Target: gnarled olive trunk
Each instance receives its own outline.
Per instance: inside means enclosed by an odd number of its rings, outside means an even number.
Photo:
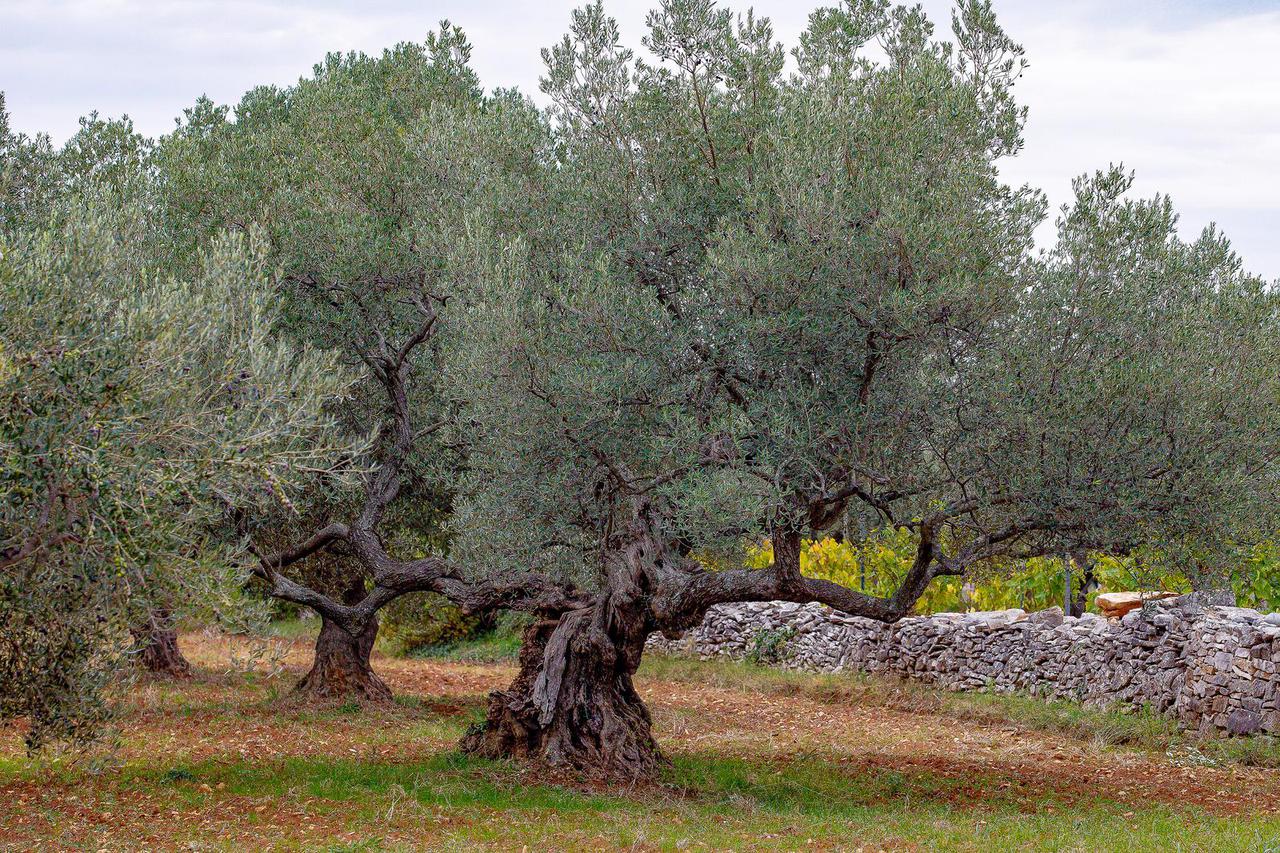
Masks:
[[[166,609],[158,608],[150,612],[146,624],[130,631],[139,647],[138,662],[145,670],[153,674],[177,678],[186,678],[191,676],[191,666],[179,649],[177,633],[170,612]]]
[[[644,616],[628,608],[597,605],[534,624],[525,633],[520,656],[520,672],[509,688],[490,695],[487,719],[463,738],[463,750],[486,757],[530,760],[615,781],[635,781],[653,776],[664,761],[653,737],[650,714],[633,686],[632,677],[638,666],[647,632]]]
[[[295,688],[295,693],[322,699],[351,697],[377,702],[386,702],[392,699],[391,690],[373,670],[369,662],[378,632],[378,619],[372,617],[359,634],[353,635],[337,623],[322,616],[321,629],[316,641],[313,666]],[[362,580],[357,584],[353,584],[344,596],[348,603],[358,602],[364,593]]]
[[[370,666],[370,658],[378,630],[377,619],[371,619],[362,633],[353,636],[338,624],[327,619],[322,619],[322,626],[316,642],[314,663],[311,668],[295,688],[295,692],[323,699],[349,697],[381,702],[392,700],[391,690]]]

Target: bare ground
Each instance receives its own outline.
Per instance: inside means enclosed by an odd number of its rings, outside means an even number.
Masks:
[[[980,845],[984,824],[1011,826],[1007,839],[1017,839],[1028,815],[1055,832],[1057,816],[1098,812],[1118,827],[1150,814],[1192,827],[1222,818],[1233,832],[1256,826],[1259,840],[1269,838],[1280,808],[1280,772],[1241,766],[1184,766],[1160,753],[1115,747],[1002,722],[983,722],[850,700],[642,676],[638,687],[651,708],[660,742],[676,766],[669,781],[620,794],[525,767],[472,767],[453,752],[461,730],[479,718],[486,694],[509,681],[513,667],[378,657],[374,665],[399,698],[388,707],[331,706],[320,710],[293,702],[287,689],[304,670],[310,653],[306,641],[274,641],[278,661],[261,661],[252,674],[227,666],[231,655],[250,652],[250,641],[202,633],[183,636],[183,647],[198,675],[188,682],[139,682],[128,691],[113,763],[100,771],[26,759],[19,724],[0,729],[0,847],[7,849],[399,849],[488,847],[542,849],[615,847],[627,842],[640,849],[688,846],[869,849],[932,849],[931,837],[954,838],[959,849]],[[970,835],[946,834],[950,820]],[[862,814],[876,823],[861,833]]]

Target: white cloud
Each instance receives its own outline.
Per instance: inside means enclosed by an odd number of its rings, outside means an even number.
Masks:
[[[1031,111],[1025,153],[1003,167],[1008,180],[1041,186],[1055,205],[1067,200],[1071,177],[1121,160],[1137,171],[1139,192],[1170,192],[1191,235],[1213,219],[1231,236],[1250,268],[1274,279],[1280,275],[1280,67],[1274,55],[1280,40],[1280,0],[1081,2],[1053,6],[1034,0],[996,0],[1007,30],[1026,45],[1031,66],[1018,92]],[[377,0],[358,2],[283,0],[37,0],[0,0],[0,80],[17,128],[48,131],[58,140],[74,132],[77,117],[95,108],[106,115],[130,114],[145,133],[164,133],[183,108],[204,92],[220,102],[235,102],[244,90],[261,83],[289,84],[331,50],[377,51],[400,40],[419,40],[445,16],[464,27],[475,46],[474,63],[486,86],[514,85],[535,94],[542,47],[560,38],[575,2],[496,2]],[[809,9],[784,0],[757,0],[757,11],[773,18],[778,36],[790,45],[804,25]],[[605,2],[631,43],[638,44],[649,0]],[[942,30],[950,18],[945,0],[926,0],[924,5]]]
[[[1280,249],[1275,239],[1280,220],[1280,67],[1273,54],[1280,41],[1280,11],[1226,19],[1206,20],[1175,30],[1134,21],[1115,26],[1028,26],[1016,34],[1025,41],[1032,64],[1019,95],[1031,108],[1025,153],[1005,170],[1009,176],[1044,188],[1056,203],[1068,199],[1071,176],[1121,161],[1137,172],[1137,192],[1168,192],[1182,214],[1182,229],[1189,237],[1214,220],[1230,235],[1248,267],[1271,278],[1280,277]]]

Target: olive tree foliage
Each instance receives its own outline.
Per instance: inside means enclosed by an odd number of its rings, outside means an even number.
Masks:
[[[43,134],[33,138],[13,131],[10,126],[9,114],[5,108],[4,94],[0,91],[0,231],[6,231],[27,223],[43,221],[50,215],[52,202],[56,198],[58,182],[55,167],[57,155],[48,136]]]
[[[1061,211],[1056,248],[1037,261],[1032,286],[1021,294],[1008,322],[996,326],[987,366],[971,386],[969,405],[984,439],[987,490],[1005,502],[1038,506],[1043,522],[1022,533],[1021,550],[1101,550],[1138,556],[1149,573],[1183,572],[1198,590],[1228,589],[1250,546],[1271,536],[1276,524],[1277,386],[1273,365],[1280,354],[1280,302],[1274,288],[1246,272],[1226,238],[1211,226],[1189,243],[1177,236],[1177,216],[1170,198],[1128,199],[1133,175],[1115,166],[1075,181],[1075,202]],[[989,446],[1015,449],[997,455]]]
[[[1126,202],[1117,172],[1081,182],[1053,253],[1036,257],[1030,237],[1045,213],[1039,192],[1003,185],[997,165],[1020,150],[1025,113],[1011,95],[1025,62],[984,1],[960,2],[945,42],[920,10],[861,0],[815,12],[794,53],[797,71],[787,79],[768,21],[719,9],[709,0],[668,0],[650,15],[646,45],[662,65],[636,60],[599,4],[574,12],[570,36],[544,53],[559,161],[536,205],[558,237],[530,242],[495,237],[476,249],[477,298],[451,351],[450,382],[478,439],[454,521],[456,557],[512,584],[533,570],[561,584],[561,602],[544,601],[525,639],[520,674],[465,745],[487,755],[522,755],[624,778],[650,774],[661,760],[631,680],[650,632],[688,629],[715,603],[776,599],[819,602],[889,622],[905,615],[932,579],[997,559],[1059,552],[1073,545],[1129,550],[1174,535],[1205,548],[1207,530],[1236,532],[1266,509],[1280,417],[1275,376],[1266,369],[1275,339],[1274,296],[1246,275],[1216,233],[1186,245],[1174,235],[1168,201]],[[800,542],[849,514],[910,530],[918,549],[897,591],[882,598],[799,573]],[[770,537],[776,560],[763,571],[742,564],[742,543]]]
[[[236,511],[260,558],[258,573],[269,595],[314,609],[323,619],[315,666],[300,687],[319,695],[353,692],[378,700],[390,694],[368,665],[378,609],[403,592],[432,589],[443,564],[438,557],[446,545],[441,527],[466,440],[442,442],[440,428],[451,412],[436,390],[439,342],[459,295],[458,255],[475,220],[502,232],[527,226],[529,209],[496,205],[519,194],[498,187],[538,181],[547,131],[535,108],[513,92],[484,97],[467,63],[471,49],[460,30],[445,23],[422,44],[404,43],[377,56],[330,54],[312,75],[285,89],[259,88],[246,94],[233,115],[202,100],[160,147],[157,157],[167,218],[177,243],[196,246],[215,228],[260,226],[283,273],[281,282],[286,308],[282,334],[334,350],[360,377],[354,399],[335,411],[343,427],[353,435],[374,434],[366,478],[360,489],[317,488],[306,496],[297,515],[287,519]]]
[[[218,534],[227,501],[268,512],[321,475],[337,476],[361,450],[339,439],[324,405],[349,393],[353,378],[329,354],[280,342],[273,333],[281,312],[259,235],[231,235],[211,242],[190,277],[174,280],[149,269],[146,212],[107,188],[67,199],[49,226],[6,231],[0,238],[0,579],[0,715],[30,717],[29,746],[94,735],[109,709],[103,692],[130,643],[128,630],[152,603],[187,596],[214,603],[233,599],[243,578],[232,567],[238,540]]]
[[[153,142],[137,133],[130,118],[104,119],[95,112],[80,119],[80,129],[59,149],[54,147],[47,135],[28,136],[11,132],[2,92],[0,92],[0,230],[47,226],[57,213],[58,202],[78,194],[94,192],[106,187],[141,202],[148,188]]]
[[[77,198],[102,196],[104,192],[145,214],[150,226],[132,228],[132,254],[158,275],[173,271],[175,256],[169,240],[157,221],[153,141],[136,132],[130,118],[105,119],[94,113],[80,119],[80,128],[60,149],[54,150],[44,136],[33,140],[13,136],[9,151],[5,197],[9,214],[4,218],[10,228],[55,228]],[[191,668],[179,650],[172,619],[180,612],[203,612],[238,621],[247,614],[241,607],[218,608],[216,602],[186,597],[169,601],[155,595],[138,595],[138,601],[150,601],[151,610],[138,612],[132,630],[137,646],[129,652],[143,668],[154,673],[181,676],[188,674]],[[190,272],[196,269],[189,264],[182,269]]]

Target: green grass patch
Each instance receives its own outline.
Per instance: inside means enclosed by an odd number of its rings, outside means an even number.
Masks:
[[[1211,739],[1202,741],[1195,745],[1200,755],[1216,763],[1232,763],[1250,766],[1269,768],[1280,768],[1280,738],[1272,736],[1257,735],[1247,737]]]
[[[267,631],[268,636],[294,640],[301,639],[313,640],[318,636],[321,621],[318,617],[305,619],[294,617],[295,618],[273,620],[270,624]]]
[[[1175,721],[1148,708],[1106,708],[1088,707],[1066,700],[1047,700],[1024,694],[979,693],[944,693],[942,700],[943,709],[951,715],[970,720],[988,722],[1007,722],[1029,729],[1057,732],[1106,744],[1123,745],[1150,750],[1163,750],[1183,741],[1186,736],[1180,731]]]
[[[1187,808],[1158,805],[1136,809],[1100,796],[1066,799],[1049,790],[1028,794],[1001,790],[998,772],[951,775],[842,763],[837,756],[810,755],[769,762],[712,754],[678,755],[659,786],[601,792],[584,785],[549,783],[537,770],[445,752],[419,763],[385,763],[326,758],[293,758],[276,762],[208,762],[136,773],[127,787],[146,794],[164,793],[187,809],[223,796],[290,802],[306,799],[312,809],[370,828],[369,846],[332,849],[383,849],[374,833],[390,810],[456,818],[442,847],[548,845],[561,849],[634,846],[672,851],[702,844],[713,848],[794,849],[811,842],[826,845],[917,845],[933,850],[1037,849],[1042,850],[1260,850],[1280,843],[1280,819],[1273,817],[1215,817]]]
[[[437,645],[427,646],[416,649],[408,655],[413,658],[436,659],[472,663],[499,663],[514,662],[518,658],[521,642],[520,633],[504,630],[494,630],[479,635],[475,637]]]

